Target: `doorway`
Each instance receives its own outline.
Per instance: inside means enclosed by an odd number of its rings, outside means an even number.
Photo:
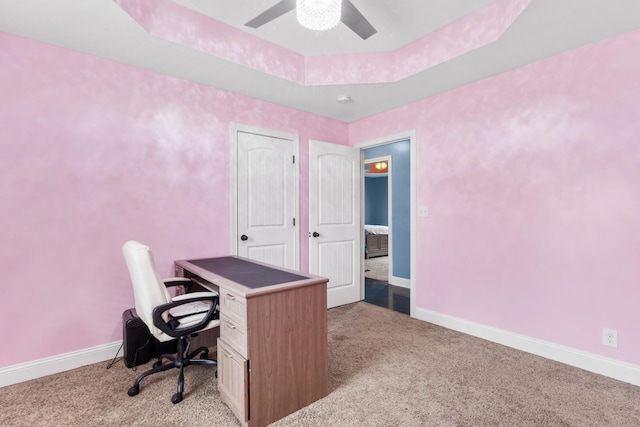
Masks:
[[[412,272],[414,268],[413,256],[415,243],[412,238],[415,218],[413,214],[415,171],[413,166],[414,136],[412,132],[398,137],[369,142],[361,145],[363,202],[362,217],[363,231],[363,301],[411,315],[416,300],[412,296],[414,289],[414,281]]]
[[[392,193],[390,187],[392,176],[392,156],[368,158],[366,151],[363,170],[364,176],[364,261],[365,265],[364,274],[365,278],[373,279],[378,281],[389,282],[391,259],[393,255],[392,247],[393,243],[389,225],[392,223]]]

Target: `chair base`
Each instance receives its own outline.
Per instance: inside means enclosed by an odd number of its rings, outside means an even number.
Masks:
[[[136,380],[133,385],[128,391],[128,396],[134,396],[138,394],[140,390],[140,382],[146,377],[153,374],[175,368],[179,368],[180,372],[178,378],[177,391],[171,398],[172,403],[177,404],[182,400],[184,389],[184,367],[191,365],[217,365],[217,361],[213,359],[208,359],[208,348],[203,346],[189,353],[189,348],[190,344],[187,337],[178,337],[177,353],[175,355],[169,354],[162,354],[153,365],[153,368],[141,374]],[[169,360],[169,363],[162,363],[163,359]],[[199,358],[195,357],[200,354]]]

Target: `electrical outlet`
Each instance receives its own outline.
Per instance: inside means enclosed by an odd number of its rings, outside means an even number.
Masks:
[[[617,331],[611,329],[603,328],[602,333],[602,343],[603,345],[612,347],[617,348],[618,344],[618,338]]]

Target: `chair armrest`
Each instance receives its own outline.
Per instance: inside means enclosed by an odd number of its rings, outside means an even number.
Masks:
[[[166,288],[180,286],[184,286],[185,288],[185,292],[190,292],[193,283],[190,278],[180,277],[170,277],[172,278],[168,278],[162,279],[162,280]]]
[[[157,306],[153,311],[153,322],[155,326],[168,335],[174,337],[185,336],[197,332],[207,326],[213,320],[218,307],[218,294],[207,292],[198,292],[191,294],[187,294],[177,297],[171,302]],[[169,310],[176,307],[198,301],[212,301],[206,314],[201,321],[194,325],[187,327],[171,327],[170,323],[164,320],[162,315]]]

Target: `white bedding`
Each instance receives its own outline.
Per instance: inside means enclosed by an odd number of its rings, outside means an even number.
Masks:
[[[365,225],[365,232],[371,234],[388,234],[388,226],[380,225]]]

